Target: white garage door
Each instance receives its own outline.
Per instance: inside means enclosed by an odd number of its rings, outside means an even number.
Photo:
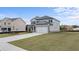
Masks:
[[[36,27],[36,32],[43,33],[47,33],[48,31],[48,27]]]

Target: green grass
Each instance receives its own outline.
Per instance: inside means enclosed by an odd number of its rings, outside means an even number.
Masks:
[[[0,34],[0,38],[11,36],[17,35],[26,34],[28,32],[21,32],[17,33],[12,33]]]
[[[46,34],[33,37],[25,39],[15,41],[11,42],[8,43],[10,43],[17,46],[27,50],[34,51],[79,51],[79,32],[62,32],[58,33],[50,33]]]

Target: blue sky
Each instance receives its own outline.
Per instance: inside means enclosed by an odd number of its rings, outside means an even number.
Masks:
[[[0,19],[4,18],[5,17],[19,17],[23,18],[26,22],[27,23],[29,24],[30,21],[33,17],[38,16],[42,16],[47,15],[53,17],[57,19],[61,22],[61,24],[75,25],[79,25],[79,8],[73,7],[0,7]]]

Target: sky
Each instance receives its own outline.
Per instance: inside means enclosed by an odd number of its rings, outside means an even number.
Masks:
[[[0,7],[0,20],[5,17],[12,17],[10,18],[15,17],[13,18],[19,17],[23,19],[27,24],[30,24],[30,21],[33,17],[38,16],[50,16],[59,20],[61,25],[65,25],[63,24],[68,25],[79,25],[79,8],[75,7]]]

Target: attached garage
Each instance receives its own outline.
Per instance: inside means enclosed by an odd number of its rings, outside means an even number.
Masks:
[[[46,26],[39,26],[37,27],[36,28],[36,32],[41,33],[48,33],[48,27]]]

